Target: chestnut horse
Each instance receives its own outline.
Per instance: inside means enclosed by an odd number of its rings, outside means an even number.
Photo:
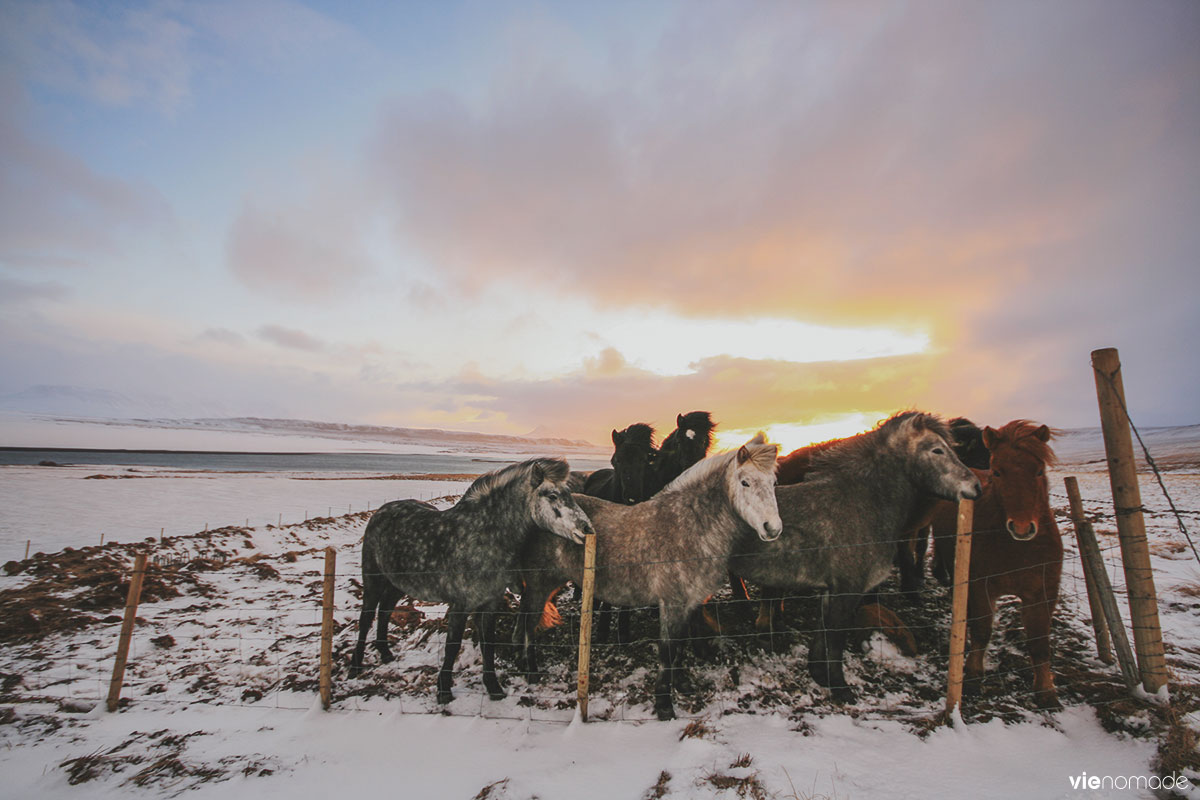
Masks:
[[[1041,707],[1056,707],[1058,703],[1051,667],[1051,621],[1058,597],[1063,557],[1062,542],[1050,504],[1046,467],[1057,462],[1048,442],[1053,434],[1048,426],[1017,419],[998,429],[984,428],[982,441],[990,452],[990,470],[976,472],[985,486],[982,496],[975,502],[968,599],[969,645],[965,668],[964,694],[979,694],[984,672],[984,657],[992,632],[995,606],[1000,596],[1014,595],[1019,598],[1028,651],[1034,669],[1033,684],[1035,703]],[[953,572],[956,508],[947,502],[933,516],[936,557]]]

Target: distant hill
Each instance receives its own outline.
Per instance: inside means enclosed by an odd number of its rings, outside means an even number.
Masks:
[[[321,422],[306,420],[246,417],[207,419],[172,420],[170,427],[312,436],[360,441],[378,441],[391,443],[453,446],[468,445],[476,447],[484,445],[500,448],[517,446],[522,448],[552,445],[562,448],[596,449],[595,445],[587,441],[557,437],[527,435],[517,436],[437,429],[395,427]]]

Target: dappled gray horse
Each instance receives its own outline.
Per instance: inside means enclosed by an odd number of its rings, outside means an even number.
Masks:
[[[814,469],[803,483],[776,487],[775,493],[784,528],[783,534],[771,543],[744,532],[731,563],[732,572],[759,585],[787,590],[822,589],[821,624],[809,652],[808,669],[817,683],[832,689],[834,698],[844,702],[853,696],[845,682],[842,660],[846,637],[863,594],[884,582],[891,570],[898,540],[914,512],[930,495],[949,500],[979,497],[981,483],[955,456],[946,424],[935,415],[909,411],[894,415],[871,431],[843,440],[814,458]]]
[[[779,449],[759,435],[740,448],[698,462],[647,502],[626,506],[579,494],[574,497],[597,530],[595,597],[620,606],[657,605],[660,611],[659,672],[655,688],[655,710],[660,720],[675,718],[672,695],[690,613],[724,584],[729,555],[740,532],[749,526],[764,542],[779,536],[781,523],[774,496],[774,464]],[[524,650],[524,671],[536,680],[537,667],[533,636],[535,624],[554,591],[567,580],[582,581],[583,549],[551,536],[532,536],[522,554],[522,575],[525,585],[516,635]]]
[[[447,603],[448,632],[442,666],[438,678],[437,702],[446,703],[452,699],[453,668],[469,613],[477,612],[482,635],[483,682],[492,700],[506,696],[494,672],[495,623],[506,586],[515,585],[519,554],[526,541],[538,530],[557,541],[579,543],[593,528],[566,487],[569,470],[566,460],[534,459],[479,477],[453,508],[442,511],[416,500],[395,501],[381,506],[367,523],[362,550],[363,603],[356,646],[351,662],[350,677],[355,677],[361,672],[368,629],[377,614],[378,622],[375,644],[384,664],[394,659],[387,643],[387,627],[392,610],[404,594],[421,601]]]

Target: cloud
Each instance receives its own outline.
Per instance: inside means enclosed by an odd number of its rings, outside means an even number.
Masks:
[[[396,230],[465,287],[506,280],[581,292],[609,305],[664,305],[694,315],[770,315],[839,323],[890,323],[937,317],[943,343],[987,309],[1023,302],[1048,274],[1084,281],[1097,266],[1075,256],[1078,245],[1123,237],[1106,223],[1127,188],[1154,170],[1161,201],[1197,211],[1196,168],[1182,161],[1198,123],[1197,54],[1190,41],[1200,12],[1189,4],[1162,4],[1150,15],[1116,3],[974,5],[923,3],[874,14],[856,7],[709,4],[689,9],[610,83],[595,79],[566,54],[510,54],[514,66],[481,100],[429,95],[397,99],[381,122],[367,154],[396,206]],[[1113,295],[1135,278],[1118,270]],[[1164,152],[1171,154],[1176,172],[1164,168]]]
[[[0,259],[11,266],[37,268],[87,265],[98,259],[123,253],[130,233],[144,234],[162,229],[171,217],[169,205],[159,192],[148,185],[126,181],[97,172],[80,159],[49,144],[34,141],[5,114],[0,116]]]
[[[0,17],[0,48],[9,69],[36,85],[84,98],[103,106],[120,108],[146,105],[172,117],[191,102],[198,79],[213,72],[243,70],[248,66],[275,71],[297,64],[310,64],[312,53],[371,53],[370,44],[347,27],[302,4],[277,0],[243,0],[197,4],[146,3],[114,8],[63,0],[36,2],[5,2]]]
[[[260,339],[284,348],[308,352],[316,352],[324,349],[324,343],[302,331],[275,325],[265,325],[258,329],[257,334]]]
[[[107,106],[125,106],[144,101],[172,112],[187,98],[193,71],[187,52],[193,32],[165,7],[111,9],[104,11],[83,4],[60,2],[17,2],[5,4],[3,41],[10,60],[31,80],[59,91],[80,95]]]
[[[246,207],[232,224],[226,242],[227,263],[234,275],[248,287],[263,292],[311,302],[341,294],[371,270],[369,260],[362,251],[355,233],[346,229],[356,227],[348,221],[324,216],[319,208],[302,208],[294,206],[288,211],[277,213],[251,204]]]
[[[0,304],[17,305],[22,305],[35,300],[63,300],[71,295],[71,289],[57,282],[51,281],[32,282],[15,279],[0,275]]]
[[[241,334],[225,328],[208,328],[197,337],[200,341],[220,343],[218,344],[241,347],[245,344],[245,337]]]

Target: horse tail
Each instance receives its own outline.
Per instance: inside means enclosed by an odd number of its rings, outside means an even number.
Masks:
[[[558,595],[562,592],[565,587],[559,587],[552,592],[547,598],[544,604],[542,611],[536,630],[538,632],[550,629],[562,624],[564,620],[557,607],[556,602]]]

